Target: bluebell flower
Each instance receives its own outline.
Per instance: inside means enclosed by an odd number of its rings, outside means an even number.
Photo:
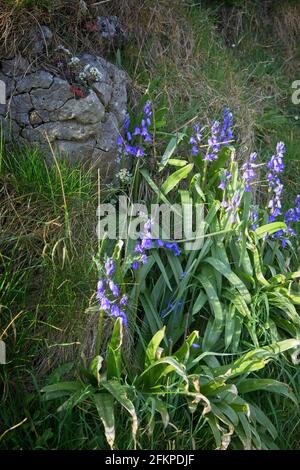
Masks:
[[[181,252],[180,251],[178,247],[177,243],[173,242],[171,243],[165,243],[165,248],[169,249],[169,250],[173,251],[173,252],[175,256],[179,256]]]
[[[141,243],[137,243],[135,246],[134,251],[135,253],[142,254],[144,251],[144,249]]]
[[[124,294],[121,299],[120,302],[120,306],[123,307],[127,305],[128,303],[128,296],[125,294]]]
[[[114,304],[111,309],[111,314],[113,317],[117,317],[120,316],[120,311],[119,307],[115,304]]]
[[[120,310],[119,315],[121,317],[123,326],[126,327],[128,323],[127,317],[124,311]]]
[[[142,264],[146,264],[148,261],[148,256],[146,254],[142,254],[140,259],[141,259]]]
[[[227,144],[229,141],[233,139],[233,133],[232,129],[233,123],[233,115],[229,108],[225,108],[223,114],[223,122],[221,131],[220,136],[220,140],[223,144]]]
[[[231,178],[232,176],[229,170],[226,170],[224,174],[218,187],[224,191],[226,188],[227,183]]]
[[[254,209],[250,211],[250,217],[251,227],[254,232],[256,230],[258,225],[257,224],[259,216],[258,211],[257,209]]]
[[[110,302],[108,298],[104,296],[102,296],[100,303],[100,308],[105,311],[110,309]]]
[[[233,195],[229,203],[228,203],[225,201],[224,200],[222,204],[224,208],[225,206],[225,212],[228,213],[229,211],[230,215],[230,219],[231,223],[234,223],[236,219],[236,213],[240,205],[241,201],[242,198],[240,192],[236,190]]]
[[[268,204],[268,208],[270,209],[269,221],[271,222],[275,221],[278,216],[281,215],[281,201],[283,190],[283,186],[280,179],[279,174],[283,172],[284,166],[283,158],[285,151],[285,146],[283,142],[279,142],[276,147],[276,154],[272,156],[270,160],[267,164],[269,171],[267,175],[268,183],[269,187],[269,191],[272,195],[271,199]]]
[[[141,243],[142,248],[148,250],[152,248],[152,240],[147,238],[144,238]]]
[[[243,172],[242,177],[245,183],[245,191],[248,192],[250,191],[250,185],[253,180],[256,176],[256,174],[254,170],[255,166],[255,163],[257,156],[256,152],[250,154],[249,161],[244,163],[242,167]]]
[[[193,156],[194,156],[198,155],[199,151],[199,145],[201,144],[202,140],[202,135],[200,127],[200,126],[198,123],[194,125],[194,135],[192,135],[189,141],[189,142],[192,146],[191,152]]]
[[[106,274],[109,278],[115,271],[115,264],[112,258],[110,258],[106,261],[105,266]]]
[[[136,150],[136,151],[134,156],[138,158],[140,158],[144,156],[145,154],[144,150],[142,148],[138,147]]]
[[[98,299],[101,298],[102,294],[104,293],[105,281],[104,279],[100,279],[97,285],[97,297]]]
[[[110,280],[109,283],[109,287],[114,297],[117,298],[119,295],[119,291],[117,286],[116,285],[113,281],[114,280]]]
[[[144,142],[152,142],[152,138],[148,128],[151,124],[152,109],[151,108],[151,102],[148,100],[143,109],[143,115],[140,126],[136,126],[133,133],[129,130],[130,124],[130,120],[129,116],[126,117],[124,125],[124,131],[125,137],[123,140],[122,136],[118,136],[117,141],[119,154],[128,157],[140,158],[144,157],[145,153],[140,141],[137,143],[135,137],[140,136]]]

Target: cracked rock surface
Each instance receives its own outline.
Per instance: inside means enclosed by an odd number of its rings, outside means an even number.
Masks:
[[[101,81],[93,83],[86,97],[78,99],[73,94],[67,81],[48,71],[34,68],[27,60],[21,57],[10,59],[2,59],[0,63],[0,78],[6,85],[7,100],[6,105],[0,105],[0,122],[2,126],[5,141],[39,146],[47,158],[52,159],[48,139],[54,151],[62,157],[66,157],[71,163],[88,162],[101,168],[104,177],[112,168],[116,169],[117,138],[123,126],[127,110],[126,74],[100,57],[88,54],[83,54],[79,57],[83,63],[95,65],[101,73]]]

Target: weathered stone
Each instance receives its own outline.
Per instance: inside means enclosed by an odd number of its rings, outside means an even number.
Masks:
[[[24,129],[22,133],[23,137],[31,141],[37,141],[41,142],[44,140],[48,140],[52,142],[60,140],[65,140],[77,142],[81,142],[96,136],[98,129],[98,125],[96,124],[84,126],[79,123],[70,120],[65,122],[53,122],[43,123],[33,130],[32,128],[28,128]]]
[[[109,104],[110,100],[111,102],[113,88],[112,85],[105,82],[97,82],[92,85],[93,92],[94,91],[97,95],[98,97],[105,107]]]
[[[10,114],[11,118],[14,119],[18,123],[24,126],[29,124],[29,113],[32,108],[32,104],[29,93],[22,94],[13,96],[9,102],[8,107]]]
[[[33,110],[33,111],[29,113],[29,120],[30,124],[34,127],[43,123],[43,120],[39,114],[36,110]]]
[[[33,106],[37,109],[41,108],[48,111],[53,111],[58,109],[62,107],[69,99],[73,99],[74,97],[73,93],[70,90],[70,86],[67,81],[63,80],[59,78],[55,77],[53,83],[49,89],[40,89],[40,88],[32,90],[31,95]]]
[[[40,147],[45,157],[51,161],[52,150],[64,158],[68,158],[71,163],[88,162],[101,168],[101,175],[109,173],[110,179],[115,172],[112,170],[118,166],[116,162],[117,150],[117,137],[122,131],[127,108],[126,75],[116,67],[100,57],[89,54],[81,54],[80,59],[84,67],[87,63],[99,69],[101,79],[92,83],[85,98],[79,98],[75,96],[68,81],[42,69],[34,70],[27,60],[19,57],[15,59],[3,60],[0,64],[0,79],[5,82],[7,89],[7,101],[6,106],[0,106],[0,123],[3,127],[5,140],[9,142],[34,145]]]
[[[30,91],[38,88],[43,89],[50,88],[50,86],[53,82],[54,78],[50,73],[42,70],[33,73],[28,75],[23,78],[17,82],[16,87],[16,91],[19,93],[29,92]]]
[[[79,100],[75,99],[68,100],[59,110],[53,112],[51,115],[52,117],[55,112],[56,115],[56,119],[64,121],[74,119],[83,124],[91,124],[100,123],[103,118],[105,114],[105,109],[103,105],[99,100],[96,94],[91,90],[90,93],[84,98]]]
[[[1,65],[1,69],[3,74],[8,76],[9,77],[16,77],[29,72],[32,69],[28,60],[20,56],[16,57],[11,59],[3,60],[3,61]]]
[[[50,29],[46,26],[40,26],[35,32],[32,36],[29,44],[30,52],[37,55],[41,54],[49,47],[51,43],[53,38],[53,34]]]
[[[74,164],[75,163],[82,163],[91,162],[91,157],[93,153],[94,149],[95,141],[93,140],[89,140],[82,143],[75,142],[69,141],[57,141],[54,145],[54,150],[60,157],[64,157]]]
[[[98,136],[96,142],[96,147],[106,152],[110,151],[115,148],[117,138],[119,134],[119,127],[117,119],[113,113],[106,114],[106,119],[102,126],[102,132]]]

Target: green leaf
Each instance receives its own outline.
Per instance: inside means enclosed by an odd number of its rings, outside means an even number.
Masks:
[[[244,284],[235,273],[231,270],[229,265],[227,265],[218,259],[210,257],[208,257],[203,261],[208,263],[212,266],[225,277],[226,277],[231,284],[239,291],[244,298],[247,303],[251,303],[251,298],[250,294],[248,290]]]
[[[97,411],[102,422],[104,427],[106,439],[111,449],[113,449],[115,438],[115,431],[114,408],[114,399],[112,395],[108,393],[100,393],[96,394],[92,394],[92,398],[95,404]]]
[[[170,420],[168,412],[168,408],[166,404],[161,400],[156,397],[155,398],[151,397],[152,402],[155,409],[161,416],[164,427],[165,430],[168,425]]]
[[[156,330],[160,330],[163,326],[161,319],[156,309],[155,310],[154,304],[150,295],[148,291],[144,290],[142,294],[141,292],[140,298],[145,314],[147,320],[151,330],[152,335],[153,335],[158,331]]]
[[[255,246],[252,246],[251,249],[253,251],[254,265],[255,272],[257,280],[263,285],[268,287],[271,285],[270,284],[265,278],[262,272],[261,263],[261,258],[257,249]]]
[[[161,172],[164,168],[175,151],[180,142],[182,141],[186,134],[185,133],[185,129],[183,133],[179,133],[171,138],[163,155],[159,165],[159,171]]]
[[[214,370],[214,375],[220,375],[232,378],[238,376],[242,374],[247,374],[254,371],[264,368],[267,362],[278,354],[300,346],[300,340],[293,339],[289,339],[279,342],[275,343],[269,346],[262,348],[258,348],[251,351],[243,355],[233,363],[225,366],[222,366]]]
[[[187,177],[188,175],[192,170],[194,166],[193,164],[189,164],[171,174],[161,186],[161,191],[166,195],[183,179]]]
[[[127,398],[126,390],[120,383],[115,380],[102,382],[102,386],[114,397],[116,401],[118,401],[123,408],[127,410],[130,415],[132,419],[132,434],[134,445],[135,450],[136,448],[136,435],[138,427],[138,422],[135,408],[132,402]]]
[[[283,222],[273,222],[268,224],[267,224],[257,228],[255,231],[255,233],[259,239],[263,237],[264,235],[268,234],[272,234],[280,230],[286,230],[287,228],[286,224]]]
[[[96,378],[98,386],[100,383],[100,379],[101,379],[100,375],[100,371],[102,367],[103,361],[104,360],[102,356],[98,355],[94,357],[91,362],[90,368],[92,375]]]
[[[253,420],[253,418],[265,428],[275,441],[277,437],[277,433],[276,429],[272,423],[269,419],[263,412],[260,408],[255,405],[251,404],[249,405],[250,411],[250,415]]]
[[[112,335],[107,347],[107,353],[106,357],[107,367],[107,379],[109,380],[113,378],[120,378],[121,374],[121,352],[123,337],[123,331],[122,320],[119,316],[115,322]]]
[[[148,368],[157,358],[156,359],[157,350],[160,345],[160,344],[164,337],[165,333],[165,326],[157,332],[152,338],[148,345],[146,350],[145,361],[145,368]]]
[[[185,341],[184,343],[173,355],[176,360],[182,364],[185,364],[188,360],[190,349],[195,341],[199,338],[199,332],[197,331],[193,331],[188,337]]]
[[[163,263],[157,250],[152,250],[152,255],[156,262],[162,274],[166,284],[170,290],[171,292],[172,290],[172,288],[170,284],[168,275],[167,274]]]
[[[90,385],[83,387],[72,395],[61,405],[59,407],[56,411],[60,412],[68,410],[71,410],[76,406],[81,403],[89,397],[90,397],[91,393],[93,389]]]
[[[46,386],[41,389],[41,392],[46,393],[50,393],[59,391],[63,391],[69,393],[73,393],[82,389],[83,385],[79,382],[72,381],[68,381],[66,382],[61,382]]]
[[[261,390],[267,391],[280,394],[290,399],[298,406],[299,406],[297,399],[287,384],[278,381],[273,379],[266,379],[248,378],[250,379],[245,379],[238,384],[237,386],[239,393],[248,393],[256,391]]]
[[[223,309],[218,297],[215,289],[211,281],[208,277],[205,271],[203,274],[197,276],[205,290],[208,300],[215,317],[216,327],[221,330],[224,323],[224,314]]]
[[[185,166],[188,162],[186,160],[178,159],[169,159],[168,162],[168,164],[172,166],[181,167]]]
[[[199,312],[208,300],[207,296],[203,290],[201,290],[193,306],[192,312],[192,316],[193,316]]]
[[[157,385],[162,386],[163,384],[162,379],[166,378],[166,376],[172,372],[176,372],[176,374],[183,378],[187,383],[188,381],[185,369],[180,363],[172,357],[168,356],[158,360],[152,364],[140,374],[136,380],[135,384],[137,388],[139,388],[144,391],[149,391],[157,386]]]

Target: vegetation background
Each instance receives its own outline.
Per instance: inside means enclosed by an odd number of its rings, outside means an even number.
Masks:
[[[222,1],[114,0],[102,2],[87,1],[91,13],[117,15],[124,30],[128,32],[128,40],[121,44],[107,44],[100,38],[82,28],[82,14],[79,3],[62,0],[0,0],[0,57],[26,49],[26,37],[32,24],[49,24],[58,45],[62,43],[73,51],[86,50],[97,52],[125,69],[132,80],[130,99],[133,109],[142,94],[150,87],[154,106],[167,106],[166,126],[169,134],[196,119],[206,125],[227,106],[231,108],[235,118],[240,159],[244,159],[256,149],[262,161],[272,154],[276,142],[283,140],[287,145],[285,183],[288,189],[287,204],[299,193],[300,159],[300,107],[292,103],[292,82],[300,78],[300,1],[250,0]],[[107,448],[101,424],[93,414],[86,414],[83,410],[58,416],[41,398],[40,389],[43,384],[52,382],[56,366],[73,361],[86,328],[85,311],[94,295],[97,273],[92,260],[97,244],[94,229],[97,200],[97,182],[90,172],[58,163],[48,170],[37,151],[31,149],[21,152],[15,160],[1,146],[0,151],[0,271],[0,338],[7,342],[8,365],[0,367],[1,402],[0,407],[0,449],[31,449],[64,448],[80,449]],[[273,422],[278,432],[277,446],[294,450],[300,444],[300,411],[285,399],[257,393],[255,398]],[[288,367],[278,360],[272,367],[272,376],[290,384],[299,398],[299,368]],[[194,437],[183,423],[181,433],[170,433],[167,440],[168,448],[189,448]],[[129,446],[128,423],[121,413],[119,425],[118,446],[123,449]],[[140,446],[156,448],[161,436],[155,432],[149,442],[147,435],[141,437]],[[204,432],[196,443],[199,448],[208,448],[211,444]],[[165,145],[169,139],[161,135],[156,141],[157,150]]]

